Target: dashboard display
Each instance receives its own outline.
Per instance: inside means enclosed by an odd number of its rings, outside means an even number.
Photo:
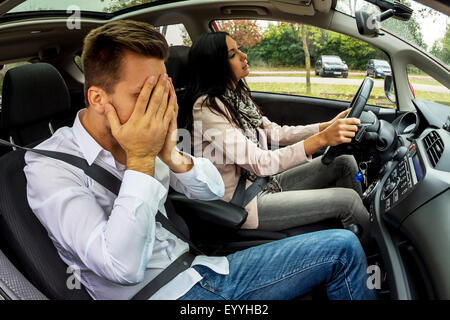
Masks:
[[[416,174],[417,180],[418,182],[422,179],[423,175],[422,167],[421,167],[418,156],[417,154],[412,158]]]

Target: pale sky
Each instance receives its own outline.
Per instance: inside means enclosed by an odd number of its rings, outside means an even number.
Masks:
[[[428,48],[431,48],[435,40],[443,38],[445,34],[447,24],[450,23],[449,17],[439,12],[434,10],[436,12],[436,16],[429,16],[424,19],[417,15],[416,18],[421,27],[421,29],[425,43],[428,45]],[[412,8],[416,11],[423,8],[428,8],[416,2],[412,2]]]

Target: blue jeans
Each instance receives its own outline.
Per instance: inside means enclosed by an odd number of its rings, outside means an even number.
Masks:
[[[329,299],[345,300],[352,299],[377,299],[375,290],[368,289],[366,284],[368,276],[366,272],[367,264],[364,252],[357,237],[348,230],[327,230],[296,236],[254,247],[228,255],[230,270],[228,275],[217,274],[207,267],[199,265],[193,267],[204,277],[180,299],[185,300],[224,300],[284,300],[293,299],[308,292],[317,285],[324,285]]]

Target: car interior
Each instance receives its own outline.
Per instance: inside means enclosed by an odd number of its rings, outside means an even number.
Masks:
[[[25,61],[29,63],[5,71],[0,103],[0,138],[16,145],[33,147],[49,137],[59,128],[72,125],[77,112],[84,107],[83,87],[84,77],[74,58],[80,55],[84,37],[92,29],[115,19],[131,19],[148,22],[157,27],[183,23],[191,40],[205,32],[215,32],[212,21],[224,19],[255,19],[291,21],[342,33],[364,41],[384,51],[390,59],[392,75],[386,76],[384,82],[386,95],[393,88],[395,108],[385,108],[364,103],[359,116],[361,120],[360,134],[345,148],[322,151],[315,155],[349,153],[354,155],[358,162],[367,165],[368,183],[364,191],[363,200],[371,216],[373,245],[364,248],[370,265],[378,265],[381,270],[381,287],[376,288],[380,298],[385,300],[450,299],[450,256],[450,213],[448,209],[450,198],[450,148],[450,107],[415,98],[410,88],[406,67],[411,62],[450,89],[450,71],[448,67],[389,32],[377,37],[365,36],[359,32],[354,17],[335,10],[336,1],[317,0],[300,2],[287,0],[217,1],[159,1],[104,14],[82,10],[80,28],[67,29],[68,12],[62,11],[44,11],[37,15],[24,13],[3,14],[24,1],[7,0],[0,3],[0,65]],[[45,229],[29,208],[26,193],[24,150],[0,145],[0,300],[80,300],[92,299],[85,289],[73,290],[67,287],[67,267],[59,256]],[[222,255],[290,236],[332,228],[343,228],[339,220],[331,219],[319,223],[277,232],[240,229],[247,216],[245,211],[221,200],[211,201],[192,200],[170,189],[168,198],[178,215],[176,223],[203,252],[212,255]],[[349,101],[256,91],[251,96],[268,118],[281,125],[304,125],[328,120],[351,105]],[[187,64],[188,46],[174,45],[166,62],[167,72],[172,78],[178,96],[182,101],[187,79]],[[327,299],[322,287],[298,299]],[[434,6],[449,14],[450,7],[438,0]],[[181,126],[184,119],[178,119]]]

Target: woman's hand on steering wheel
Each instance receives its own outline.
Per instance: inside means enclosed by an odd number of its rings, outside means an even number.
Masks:
[[[353,137],[355,137],[356,133],[358,130],[357,124],[358,126],[360,123],[360,119],[354,118],[342,118],[334,121],[331,125],[318,134],[322,136],[323,146],[321,147],[331,146],[335,146],[344,143],[350,143]]]
[[[326,129],[332,124],[336,121],[340,119],[345,118],[348,114],[350,112],[351,108],[349,108],[341,112],[332,119],[330,121],[326,122],[320,123],[319,127],[319,131],[322,131]]]
[[[311,155],[324,147],[335,146],[339,145],[343,143],[350,143],[358,130],[357,126],[361,121],[357,118],[342,118],[335,121],[324,130],[304,140],[304,146],[306,155]]]
[[[369,98],[373,87],[374,81],[370,78],[366,76],[350,104],[351,109],[347,116],[350,118],[341,119],[335,122],[335,124],[345,120],[358,118],[356,120],[352,120],[348,123],[343,123],[351,127],[345,127],[341,126],[338,131],[353,131],[353,133],[344,135],[340,134],[340,138],[336,141],[329,141],[328,146],[323,155],[321,160],[323,164],[328,165],[338,156],[345,153],[347,149],[347,145],[341,145],[341,143],[349,143],[355,135],[358,130],[351,126],[355,126],[360,124],[359,118],[364,109]],[[328,128],[327,129],[331,128],[334,124]],[[306,145],[305,148],[306,151]]]

